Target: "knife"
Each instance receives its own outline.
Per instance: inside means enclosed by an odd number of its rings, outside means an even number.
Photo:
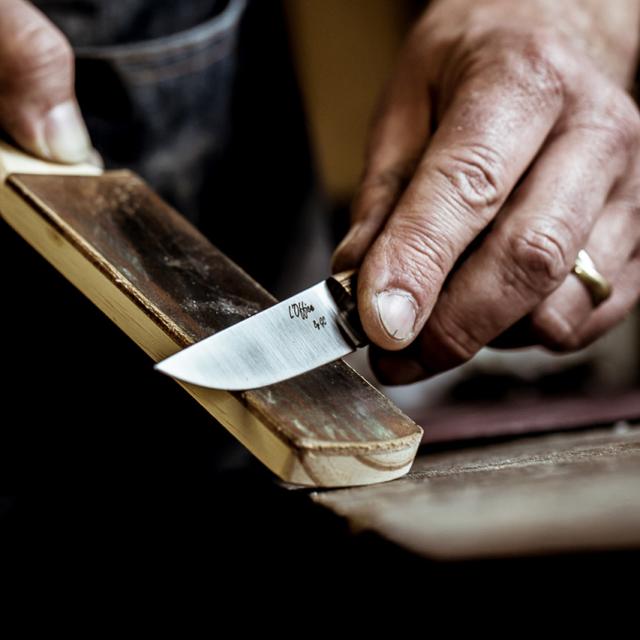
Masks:
[[[251,389],[283,381],[340,358],[367,344],[366,336],[360,323],[355,302],[356,271],[347,271],[335,275],[271,307],[237,323],[185,349],[155,365],[158,371],[184,382],[204,387],[232,391]]]

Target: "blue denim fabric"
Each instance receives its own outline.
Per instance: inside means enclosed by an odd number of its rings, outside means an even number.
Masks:
[[[67,34],[77,53],[76,86],[79,101],[94,143],[110,168],[129,168],[140,174],[169,202],[203,231],[216,245],[268,287],[277,286],[289,253],[301,246],[300,237],[307,238],[305,210],[314,186],[303,113],[292,67],[281,1],[277,0],[35,0],[42,10]]]
[[[117,44],[123,44],[162,37],[190,29],[214,17],[226,7],[230,0],[32,0],[47,16],[63,30],[74,46],[109,46]]]
[[[240,21],[246,4],[245,0],[229,0],[220,11],[220,3],[213,0],[162,4],[147,0],[120,2],[97,0],[78,2],[40,0],[40,5],[68,35],[76,50],[77,94],[96,148],[101,152],[108,167],[128,167],[143,176],[169,201],[195,223],[200,219],[202,210],[211,206],[203,202],[202,193],[208,179],[218,171],[229,142],[230,109],[235,68],[235,52]],[[122,42],[125,33],[130,35],[146,9],[154,8],[157,19],[153,21],[154,28],[139,26],[141,34],[134,42]],[[172,31],[172,25],[186,25],[205,15],[203,8],[212,13],[207,19],[180,31]],[[101,44],[92,45],[86,33],[94,33]],[[145,35],[165,33],[152,39],[144,39]],[[118,44],[103,44],[108,36]],[[82,11],[82,6],[93,7],[94,11]],[[118,13],[105,8],[118,6]],[[86,32],[80,32],[79,25],[84,25]]]

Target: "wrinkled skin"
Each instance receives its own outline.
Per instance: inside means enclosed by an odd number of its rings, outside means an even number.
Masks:
[[[428,7],[408,38],[374,121],[363,179],[353,209],[352,228],[334,255],[334,271],[360,266],[358,300],[363,325],[374,346],[371,353],[373,368],[384,383],[408,383],[461,364],[488,344],[515,346],[539,344],[556,351],[573,351],[589,344],[623,319],[637,301],[640,289],[640,117],[627,91],[635,72],[638,29],[638,0],[609,3],[598,0],[441,0]],[[613,296],[595,309],[586,288],[571,272],[579,249],[586,248],[600,271],[613,284]]]

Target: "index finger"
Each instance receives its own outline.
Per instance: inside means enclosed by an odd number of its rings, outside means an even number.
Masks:
[[[517,58],[511,65],[497,64],[476,72],[459,84],[436,132],[411,181],[383,230],[367,254],[360,271],[358,298],[363,327],[374,343],[386,349],[398,350],[410,343],[426,322],[446,277],[461,254],[495,216],[517,182],[536,155],[560,114],[564,98],[563,86],[553,66],[536,59]]]

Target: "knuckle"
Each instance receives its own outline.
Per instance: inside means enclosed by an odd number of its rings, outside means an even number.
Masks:
[[[465,211],[482,212],[499,204],[505,198],[505,190],[502,179],[503,171],[503,164],[497,153],[485,145],[477,144],[458,149],[450,150],[445,157],[440,158],[436,163],[435,170],[448,184],[448,188],[444,197],[451,200],[450,204],[456,209],[463,207]]]
[[[393,242],[386,253],[399,259],[408,278],[418,283],[425,283],[435,284],[444,280],[455,258],[454,248],[447,234],[439,232],[430,225],[426,225],[417,215],[406,215],[400,220],[394,221],[389,240]]]
[[[607,107],[603,120],[607,123],[606,128],[611,144],[613,152],[635,150],[640,139],[640,115],[637,107],[629,96],[623,93],[619,93],[613,101]]]
[[[524,230],[514,234],[508,241],[507,261],[509,285],[540,295],[547,294],[559,285],[570,270],[571,238],[566,231],[557,229],[557,224],[546,224],[548,225],[530,226]]]
[[[528,80],[528,86],[546,102],[556,102],[564,96],[564,84],[560,61],[558,37],[543,30],[531,32],[523,40],[521,47],[521,54],[526,72],[525,76]]]
[[[535,332],[538,336],[543,344],[554,351],[563,352],[571,352],[579,350],[584,346],[579,333],[565,317],[553,309],[542,309],[535,311],[532,315],[532,325]]]
[[[635,229],[639,229],[638,225],[640,225],[640,203],[635,199],[640,193],[640,177],[639,175],[637,182],[633,183],[628,195],[621,196],[620,203],[621,207],[630,222],[630,228]]]
[[[593,153],[598,153],[604,162],[609,162],[611,158],[623,154],[628,156],[635,153],[640,143],[640,113],[637,106],[630,96],[616,87],[612,87],[608,81],[598,83],[599,93],[595,96],[585,100],[578,113],[569,125],[571,129],[582,130],[590,136]]]
[[[494,43],[498,43],[497,50],[497,69],[502,79],[510,84],[525,97],[533,108],[544,108],[559,105],[565,96],[565,74],[563,70],[563,59],[567,55],[565,48],[556,35],[545,29],[535,29],[524,33],[515,33],[511,30],[492,35]]]
[[[74,55],[71,46],[65,37],[53,25],[38,21],[26,25],[15,35],[9,56],[10,65],[17,79],[26,77],[31,78],[45,76],[53,72],[67,72],[72,68]]]

